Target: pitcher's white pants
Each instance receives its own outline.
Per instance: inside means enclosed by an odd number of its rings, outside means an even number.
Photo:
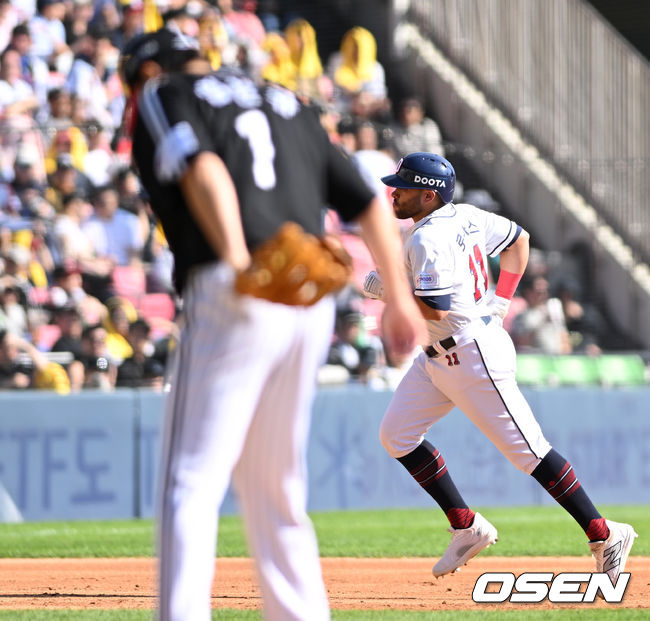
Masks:
[[[322,578],[316,537],[306,511],[307,494],[305,457],[316,374],[327,353],[333,328],[334,303],[329,297],[309,308],[290,307],[232,294],[232,270],[221,263],[195,271],[184,293],[184,326],[166,412],[160,491],[159,548],[159,617],[161,621],[210,621],[210,591],[213,578],[219,509],[232,476],[244,515],[249,544],[255,560],[267,619],[281,621],[329,620],[329,610]]]
[[[479,321],[472,339],[449,350],[446,355],[430,358],[423,352],[416,358],[398,386],[380,425],[380,441],[392,457],[399,458],[412,452],[422,441],[428,429],[456,406],[467,416],[518,469],[530,474],[551,448],[516,382],[516,354],[510,336],[495,320],[486,325]],[[458,438],[460,446],[464,439]]]

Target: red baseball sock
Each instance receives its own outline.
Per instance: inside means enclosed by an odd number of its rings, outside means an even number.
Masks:
[[[455,529],[464,529],[470,527],[473,521],[475,514],[470,508],[451,508],[446,514],[451,526]]]
[[[602,541],[606,540],[609,535],[609,529],[604,518],[599,518],[591,520],[587,529],[585,532],[590,542],[598,541]]]

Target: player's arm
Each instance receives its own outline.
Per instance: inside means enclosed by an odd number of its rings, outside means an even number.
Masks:
[[[452,285],[453,281],[449,259],[440,244],[434,245],[431,240],[416,233],[409,246],[408,259],[407,263],[412,272],[414,287],[413,296],[422,315],[426,320],[439,321],[447,316],[451,307]]]
[[[395,261],[395,257],[401,257],[402,246],[397,227],[389,219],[386,211],[381,205],[378,198],[373,198],[368,207],[359,217],[358,221],[362,229],[363,238],[368,247],[370,252],[376,263],[384,284],[384,301],[388,302],[395,298],[400,298],[411,291],[407,281],[401,261]]]
[[[425,319],[437,321],[444,319],[449,312],[449,309],[440,308],[440,306],[446,306],[443,300],[437,300],[434,296],[423,298],[422,296],[414,295],[414,297],[422,315]],[[448,296],[439,296],[442,298],[446,298]]]
[[[407,280],[402,259],[402,242],[395,222],[381,204],[378,198],[373,198],[366,209],[357,217],[362,230],[364,239],[380,271],[384,285],[383,299],[386,305],[382,319],[382,326],[386,340],[392,352],[399,354],[409,354],[417,344],[423,342],[425,329],[421,316],[413,299],[411,288]]]
[[[402,260],[403,252],[402,242],[395,219],[362,180],[357,170],[337,147],[331,144],[322,127],[318,123],[318,131],[322,136],[323,146],[327,151],[327,202],[335,207],[344,221],[356,220],[361,226],[363,238],[381,274],[384,285],[383,299],[385,304],[382,320],[382,331],[388,349],[394,357],[411,353],[417,344],[424,342],[426,327],[413,299]]]
[[[499,254],[500,271],[493,300],[490,303],[490,313],[504,319],[508,312],[510,303],[528,263],[529,253],[529,233],[523,229],[519,229],[517,238]]]
[[[246,269],[250,261],[250,255],[246,245],[235,186],[222,158],[211,152],[203,151],[193,158],[179,181],[180,186],[189,209],[206,239],[217,255],[238,270]]]
[[[414,291],[413,296],[420,311],[424,319],[437,321],[445,318],[449,311],[450,295],[435,297],[431,296],[425,297],[417,295]],[[384,288],[382,278],[378,271],[372,270],[365,278],[363,290],[364,295],[372,299],[384,300]]]
[[[504,271],[514,274],[522,275],[526,268],[529,256],[529,233],[522,229],[514,243],[502,251],[499,256],[499,261],[501,273]],[[496,284],[498,289],[499,283]],[[499,282],[502,280],[499,277]]]

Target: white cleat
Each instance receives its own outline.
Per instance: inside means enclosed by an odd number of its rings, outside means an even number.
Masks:
[[[606,573],[609,577],[613,585],[616,585],[619,574],[624,571],[626,562],[635,539],[638,536],[631,525],[605,520],[610,532],[609,537],[603,541],[591,542],[588,544],[596,561],[596,573]]]
[[[448,529],[452,534],[452,539],[444,554],[433,568],[433,573],[436,578],[452,572],[456,571],[484,549],[498,541],[497,529],[479,513],[476,513],[472,525],[465,529]]]

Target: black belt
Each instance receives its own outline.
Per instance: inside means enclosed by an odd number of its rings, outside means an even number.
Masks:
[[[439,345],[445,350],[449,350],[456,346],[456,340],[451,336],[439,341]],[[424,350],[428,357],[433,358],[437,357],[440,355],[431,344]]]

